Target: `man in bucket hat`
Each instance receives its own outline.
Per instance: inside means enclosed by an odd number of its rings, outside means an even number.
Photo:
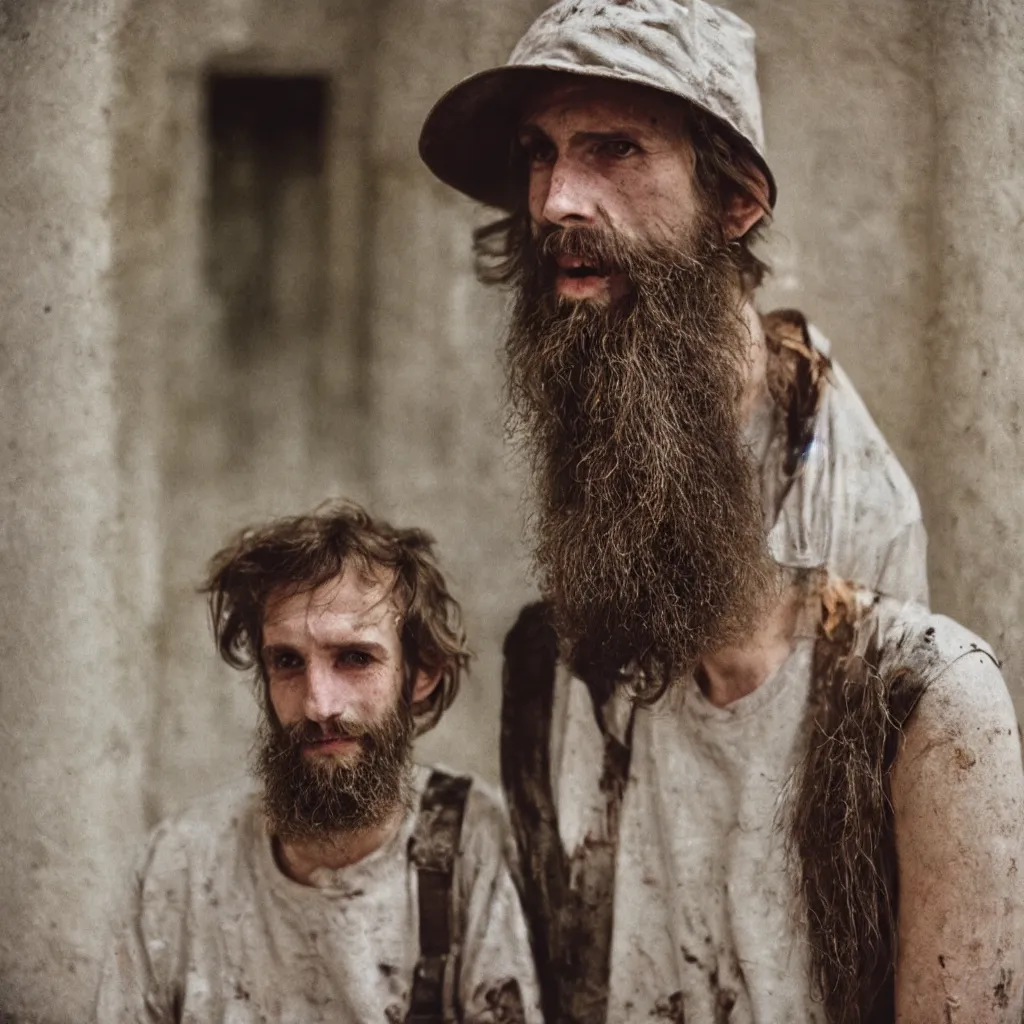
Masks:
[[[1019,1021],[1024,997],[1024,899],[1016,863],[1024,850],[1024,776],[1012,704],[990,649],[954,622],[928,614],[920,511],[912,487],[818,332],[795,310],[760,316],[752,299],[766,269],[752,248],[777,192],[764,152],[751,29],[732,14],[697,0],[559,0],[531,26],[506,65],[468,78],[440,99],[423,126],[420,154],[441,180],[506,215],[476,234],[481,277],[511,284],[515,298],[506,344],[511,421],[532,461],[536,492],[535,557],[547,603],[525,609],[507,640],[501,765],[520,848],[522,887],[549,1020],[563,1021]]]

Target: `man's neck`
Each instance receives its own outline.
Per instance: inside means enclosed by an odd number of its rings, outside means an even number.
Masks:
[[[335,871],[349,866],[363,859],[382,847],[398,833],[405,815],[405,808],[400,803],[382,824],[367,828],[348,831],[320,840],[286,840],[275,838],[274,843],[276,858],[282,871],[293,880],[305,885],[312,885],[313,873],[322,869]]]
[[[807,594],[803,588],[793,584],[784,588],[778,599],[765,613],[758,624],[742,642],[722,649],[702,659],[695,673],[697,679],[708,700],[716,706],[724,707],[754,691],[770,678],[788,657],[792,651],[803,609],[807,606]]]

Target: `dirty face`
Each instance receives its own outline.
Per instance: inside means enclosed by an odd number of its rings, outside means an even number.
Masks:
[[[279,723],[286,728],[307,722],[312,728],[301,749],[307,759],[329,758],[348,762],[360,756],[360,730],[384,717],[393,708],[401,693],[403,661],[399,629],[402,618],[390,592],[390,580],[377,580],[349,567],[342,576],[306,593],[277,593],[268,601],[263,624],[262,659],[266,674],[268,698]]]
[[[520,125],[519,141],[526,157],[529,175],[528,209],[535,236],[542,236],[557,228],[597,228],[638,244],[675,246],[693,237],[701,206],[694,179],[694,157],[679,102],[648,89],[626,83],[589,80],[559,83],[528,106]],[[559,298],[608,304],[629,291],[629,278],[621,266],[589,264],[579,255],[558,254],[554,285]]]
[[[411,699],[430,694],[430,681],[418,676],[407,694],[400,633],[401,615],[393,596],[390,578],[379,578],[350,565],[342,576],[306,593],[278,592],[266,603],[261,652],[269,706],[262,731],[257,769],[265,784],[265,805],[276,834],[294,838],[322,838],[343,831],[374,825],[385,819],[403,798],[408,775],[413,727],[409,707]]]

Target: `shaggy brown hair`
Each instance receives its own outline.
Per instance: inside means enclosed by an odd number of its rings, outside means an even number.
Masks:
[[[695,180],[702,207],[713,223],[723,225],[725,212],[737,195],[748,197],[761,207],[765,216],[742,237],[728,242],[739,277],[744,294],[751,294],[771,271],[769,265],[752,251],[769,225],[771,215],[764,178],[749,155],[747,145],[718,119],[681,99],[685,109],[686,125],[695,154]],[[520,152],[515,159],[517,163],[513,172],[523,182],[518,194],[523,195],[523,205],[509,214],[474,230],[473,244],[478,279],[484,284],[509,284],[515,279],[525,244],[530,237],[531,223],[525,201],[527,173],[524,156]]]
[[[412,707],[418,735],[433,727],[453,701],[470,660],[458,602],[451,595],[435,559],[432,536],[420,529],[399,529],[371,516],[354,502],[340,501],[323,505],[314,512],[244,529],[210,560],[208,579],[201,590],[208,595],[210,615],[216,642],[222,658],[235,669],[256,669],[256,680],[266,688],[267,676],[261,657],[263,617],[268,599],[276,592],[306,593],[343,574],[346,567],[353,564],[370,576],[393,572],[392,595],[403,616],[401,634],[408,698],[417,672],[440,673],[440,682],[428,698]]]

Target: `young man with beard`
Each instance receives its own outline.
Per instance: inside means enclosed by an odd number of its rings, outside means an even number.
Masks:
[[[752,300],[765,269],[750,245],[777,192],[764,153],[751,30],[739,18],[699,0],[559,0],[530,27],[505,66],[466,79],[438,102],[424,125],[420,153],[440,179],[509,215],[476,235],[484,277],[512,284],[516,297],[506,349],[513,424],[533,462],[537,498],[535,555],[547,604],[526,609],[507,641],[502,765],[523,865],[523,890],[548,1018],[560,1021],[843,1022],[1020,1021],[1024,996],[1024,893],[1017,864],[1024,851],[1024,775],[1012,705],[990,649],[962,628],[904,600],[926,601],[923,530],[913,489],[821,337],[795,310],[759,316]]]
[[[207,586],[214,630],[222,657],[236,668],[254,668],[263,701],[255,764],[263,792],[249,785],[229,787],[156,829],[133,885],[129,909],[103,975],[96,1018],[101,1022],[392,1022],[538,1022],[540,1018],[526,926],[506,864],[507,828],[498,802],[476,781],[412,763],[412,737],[436,724],[454,698],[469,658],[458,608],[435,561],[428,534],[373,520],[354,504],[340,503],[307,515],[244,531],[212,560]]]

